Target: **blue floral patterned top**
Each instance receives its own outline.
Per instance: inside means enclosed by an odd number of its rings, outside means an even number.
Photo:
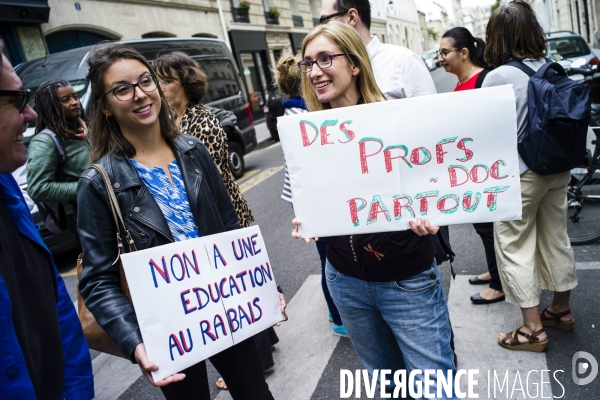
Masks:
[[[180,241],[200,237],[199,231],[192,214],[182,176],[176,159],[168,165],[172,177],[173,185],[161,166],[149,167],[130,159],[138,174],[143,183],[145,184],[159,206],[167,222],[175,241]]]

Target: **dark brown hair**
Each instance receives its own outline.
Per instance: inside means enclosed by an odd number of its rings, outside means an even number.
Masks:
[[[63,140],[71,139],[78,134],[77,129],[69,125],[66,119],[63,106],[57,90],[62,87],[66,87],[70,86],[69,82],[59,79],[54,79],[42,83],[38,88],[35,95],[35,109],[38,116],[36,123],[36,134],[47,128],[51,130]],[[81,119],[87,124],[88,122],[87,117],[80,102]]]
[[[90,157],[91,162],[95,162],[103,156],[109,154],[123,154],[131,159],[136,153],[135,148],[123,135],[115,118],[106,116],[103,112],[107,107],[105,93],[109,90],[105,85],[104,77],[108,69],[116,62],[124,59],[135,60],[141,63],[153,74],[153,69],[145,58],[138,52],[127,45],[114,43],[95,49],[87,62],[89,69],[86,79],[90,81],[92,90],[91,99],[91,116],[90,131],[92,151]],[[157,87],[161,102],[161,107],[158,117],[161,135],[166,142],[171,145],[178,134],[172,118],[170,109],[159,84]]]
[[[193,103],[199,103],[205,95],[208,85],[208,81],[207,76],[198,63],[185,53],[181,52],[171,52],[171,53],[160,55],[153,63],[154,68],[161,80],[166,81],[178,80],[181,84],[188,100]],[[177,76],[172,75],[174,71]]]
[[[463,27],[456,27],[449,30],[443,34],[442,38],[447,38],[451,40],[453,46],[457,50],[467,49],[469,58],[470,61],[475,65],[482,68],[490,68],[485,62],[484,59],[485,43],[482,39],[474,37],[468,29]]]
[[[281,58],[277,64],[277,82],[276,82],[280,92],[285,96],[291,96],[300,94],[302,78],[302,74],[297,64],[301,59],[298,57],[289,56],[287,57]]]
[[[486,35],[486,47],[484,55],[485,61],[494,68],[504,64],[511,59],[519,61],[528,58],[537,59],[545,56],[547,52],[547,45],[543,29],[530,5],[521,1],[513,1],[508,4],[497,8],[491,16],[487,26]]]

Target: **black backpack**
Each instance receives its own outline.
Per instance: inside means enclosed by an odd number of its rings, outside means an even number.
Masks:
[[[552,175],[568,171],[580,165],[584,160],[586,153],[587,130],[591,115],[591,105],[587,87],[583,84],[570,79],[561,65],[546,58],[547,63],[535,71],[521,62],[512,60],[505,64],[519,69],[530,77],[528,85],[528,127],[522,139],[518,144],[518,151],[522,159],[531,170],[540,175]]]
[[[48,230],[53,233],[60,233],[66,231],[68,228],[67,218],[62,203],[48,202],[36,202],[37,205],[45,225]],[[45,129],[37,134],[45,134],[51,137],[56,147],[58,154],[58,166],[55,179],[58,183],[64,179],[63,166],[66,159],[66,155],[59,137],[53,132],[47,129]]]

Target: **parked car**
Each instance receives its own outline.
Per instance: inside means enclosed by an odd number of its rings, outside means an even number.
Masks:
[[[429,71],[431,71],[435,70],[438,66],[436,63],[437,59],[437,55],[436,50],[431,50],[421,54],[421,57],[425,63]]]
[[[279,136],[277,126],[277,117],[284,116],[284,109],[282,105],[283,100],[284,100],[283,96],[279,91],[277,85],[273,85],[267,90],[266,102],[264,106],[264,110],[266,123],[271,135],[272,139],[279,142]]]
[[[237,126],[233,129],[227,129],[230,167],[235,178],[240,178],[244,172],[244,162],[243,157],[257,146],[256,136],[252,112],[241,76],[231,53],[223,41],[205,38],[170,38],[166,39],[151,39],[119,42],[129,45],[137,50],[151,62],[160,53],[179,51],[185,52],[199,62],[208,77],[209,85],[202,104],[231,111],[237,116]],[[46,57],[26,62],[15,67],[15,72],[19,75],[24,87],[35,93],[40,84],[50,79],[63,79],[69,82],[80,97],[83,108],[89,113],[91,93],[91,86],[85,78],[88,70],[87,61],[95,46],[87,46],[58,53],[51,54]],[[41,228],[42,237],[52,252],[56,254],[70,249],[64,249],[65,238],[57,238],[44,227],[35,207],[32,212],[35,221]],[[25,136],[25,144],[29,143],[35,131],[35,121],[28,126]],[[21,172],[20,183],[22,189],[26,191],[26,172]],[[34,107],[34,97],[32,94],[29,101],[30,106]]]
[[[597,67],[600,61],[583,37],[573,32],[567,31],[559,31],[547,33],[546,34],[548,45],[548,56],[552,57],[558,54],[564,59],[573,61],[583,57],[588,65]]]

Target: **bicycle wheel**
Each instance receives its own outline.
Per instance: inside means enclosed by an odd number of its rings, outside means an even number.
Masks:
[[[581,185],[579,184],[584,177],[580,174],[574,175],[568,190],[567,232],[572,245],[582,245],[591,243],[600,240],[600,183],[598,183],[598,177],[591,176],[585,181],[592,183]],[[597,171],[594,175],[600,175]]]

